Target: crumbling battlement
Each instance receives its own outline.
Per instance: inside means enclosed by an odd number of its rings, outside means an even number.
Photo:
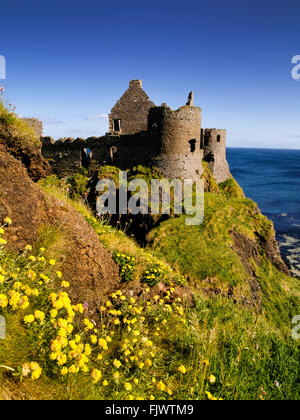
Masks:
[[[101,137],[93,137],[86,139],[78,139],[66,138],[55,141],[49,137],[43,138],[42,153],[57,174],[71,174],[83,167],[88,168],[91,174],[105,165],[112,165],[124,170],[137,165],[156,166],[167,178],[175,178],[179,177],[196,180],[200,178],[203,172],[202,159],[206,160],[217,182],[223,182],[231,176],[226,158],[226,130],[210,129],[201,129],[201,108],[193,106],[193,92],[190,93],[187,104],[174,111],[164,104],[158,107],[153,104],[142,89],[142,81],[134,80],[130,82],[129,88],[113,108],[109,117],[109,133]]]

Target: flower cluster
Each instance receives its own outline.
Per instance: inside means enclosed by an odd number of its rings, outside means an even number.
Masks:
[[[185,284],[185,280],[182,276],[176,275],[172,269],[169,265],[162,262],[156,258],[148,258],[148,263],[147,268],[142,275],[141,282],[145,283],[151,287],[152,287],[161,282],[168,284],[172,278],[172,282],[176,284],[181,285]]]
[[[135,258],[133,257],[128,254],[122,253],[115,251],[113,254],[113,258],[115,262],[119,265],[120,271],[120,276],[124,282],[128,283],[129,282],[133,280],[135,272]]]
[[[90,318],[88,304],[74,303],[67,291],[69,284],[57,269],[55,260],[46,258],[45,248],[41,248],[34,253],[31,246],[27,245],[23,253],[13,262],[6,258],[5,249],[0,250],[0,306],[4,314],[18,314],[26,331],[26,339],[30,345],[29,360],[16,368],[21,379],[44,380],[46,376],[66,384],[66,388],[84,376],[103,398],[128,399],[167,399],[178,398],[182,388],[187,389],[193,384],[195,390],[200,389],[203,395],[211,391],[199,384],[195,384],[195,371],[178,360],[171,373],[167,375],[162,367],[164,363],[162,350],[164,341],[173,329],[180,328],[187,322],[183,300],[175,294],[175,288],[173,284],[153,296],[147,284],[137,298],[122,290],[117,290],[99,305],[97,318]],[[130,278],[134,266],[134,259],[126,254],[116,253],[115,259],[124,269]],[[170,269],[155,262],[158,272],[150,271],[147,275],[154,273],[155,278],[164,279],[163,271]],[[217,379],[205,370],[204,376],[207,384],[213,384]]]
[[[38,363],[34,362],[29,362],[31,363],[24,363],[22,366],[22,377],[26,377],[30,375],[32,380],[36,380],[40,378],[42,371],[42,370]]]

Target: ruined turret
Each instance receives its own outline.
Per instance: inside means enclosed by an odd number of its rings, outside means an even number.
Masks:
[[[222,129],[208,129],[202,130],[202,145],[204,152],[204,159],[208,164],[212,174],[218,183],[222,182],[226,180],[230,177],[230,172],[229,167],[226,156],[226,130]]]
[[[175,111],[166,106],[157,107],[151,108],[149,114],[149,122],[148,127],[150,137],[155,144],[160,144],[159,155],[153,159],[153,164],[159,168],[166,177],[173,178],[180,177],[192,179],[198,179],[202,173],[202,163],[203,152],[200,147],[201,133],[201,108],[190,106],[184,106]]]

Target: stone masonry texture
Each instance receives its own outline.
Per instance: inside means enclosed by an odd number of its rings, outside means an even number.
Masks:
[[[131,80],[129,87],[121,98],[112,109],[109,119],[109,131],[105,136],[82,139],[65,138],[55,141],[51,138],[44,137],[42,147],[42,153],[57,174],[62,175],[75,173],[82,167],[88,168],[90,173],[94,173],[104,165],[112,165],[124,170],[137,165],[155,166],[168,178],[182,178],[195,180],[200,178],[203,172],[202,163],[203,159],[207,162],[211,171],[217,182],[222,182],[230,178],[230,172],[226,157],[226,129],[201,129],[201,108],[193,106],[193,101],[177,110],[172,110],[165,104],[156,107],[143,90],[141,80]]]
[[[111,133],[118,132],[125,135],[131,135],[147,129],[149,109],[155,105],[149,98],[142,88],[142,81],[138,80],[131,80],[128,88],[120,99],[111,110],[111,114],[109,116],[109,132]],[[115,130],[114,123],[115,120],[120,120],[120,130]]]

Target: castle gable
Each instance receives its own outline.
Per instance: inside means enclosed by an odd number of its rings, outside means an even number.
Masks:
[[[116,134],[131,135],[148,129],[148,114],[151,107],[155,106],[153,102],[149,98],[142,88],[142,80],[131,80],[128,88],[120,99],[111,110],[111,114],[109,116],[109,132]]]

